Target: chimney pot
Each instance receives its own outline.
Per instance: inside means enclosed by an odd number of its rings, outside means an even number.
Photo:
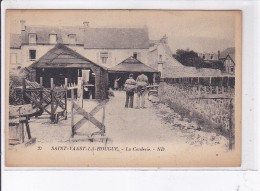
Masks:
[[[83,21],[84,27],[89,27],[89,22],[88,21],[84,21],[84,23]]]
[[[25,24],[25,20],[20,20],[21,27],[21,31],[25,31],[25,27],[26,29]]]

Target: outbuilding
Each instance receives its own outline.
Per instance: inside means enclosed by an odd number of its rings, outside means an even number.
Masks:
[[[150,84],[152,84],[159,80],[160,76],[160,72],[146,65],[137,59],[132,56],[128,58],[115,66],[110,68],[109,71],[109,81],[110,87],[113,87],[114,83],[114,82],[116,79],[120,79],[119,82],[119,86],[122,87],[125,81],[128,79],[130,73],[131,74],[132,73],[134,77],[135,80],[139,74],[144,74],[148,77],[149,83]]]
[[[108,73],[107,69],[93,62],[81,55],[75,51],[62,44],[57,44],[54,48],[50,50],[44,55],[32,64],[30,68],[34,69],[34,80],[40,83],[40,77],[43,77],[43,87],[50,87],[50,78],[54,78],[54,84],[57,86],[63,85],[65,82],[65,78],[67,78],[69,84],[78,84],[78,77],[82,77],[84,85],[89,88],[93,88],[92,90],[94,94],[92,98],[99,99],[106,99],[108,95]]]

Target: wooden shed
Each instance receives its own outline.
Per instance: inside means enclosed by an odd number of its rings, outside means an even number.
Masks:
[[[146,65],[137,59],[132,56],[128,58],[115,66],[109,69],[109,77],[110,85],[111,87],[114,83],[114,81],[116,78],[120,78],[120,86],[124,86],[123,85],[128,78],[130,73],[132,73],[134,77],[135,80],[139,74],[145,74],[148,78],[150,84],[155,83],[159,77],[159,71],[156,70]]]
[[[63,85],[65,82],[65,78],[68,78],[68,83],[77,84],[78,82],[78,77],[83,77],[84,85],[88,85],[89,88],[93,88],[94,96],[93,98],[98,99],[106,99],[108,96],[108,71],[103,67],[91,61],[73,50],[62,44],[57,44],[54,48],[50,50],[44,55],[32,64],[30,67],[34,69],[35,74],[32,74],[37,82],[40,82],[40,77],[43,77],[43,87],[50,87],[50,78],[54,78],[54,84],[57,86]]]

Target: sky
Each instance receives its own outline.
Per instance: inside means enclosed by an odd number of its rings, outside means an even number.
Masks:
[[[242,24],[239,21],[240,15],[240,11],[193,11],[143,10],[9,10],[7,19],[10,27],[11,32],[15,33],[19,32],[20,26],[20,20],[25,20],[27,25],[46,25],[51,26],[55,25],[68,26],[83,26],[83,21],[89,21],[91,27],[104,28],[110,28],[114,27],[119,28],[128,28],[147,27],[149,31],[149,38],[152,40],[160,39],[165,33],[168,37],[168,41],[173,53],[178,49],[189,49],[198,52],[214,52],[221,51],[229,47],[235,47],[235,35],[237,27]]]

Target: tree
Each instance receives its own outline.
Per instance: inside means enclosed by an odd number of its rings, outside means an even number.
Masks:
[[[203,61],[198,55],[198,53],[197,53],[192,50],[187,49],[187,50],[178,49],[176,52],[175,58],[181,63],[186,66],[188,66],[199,67]]]

